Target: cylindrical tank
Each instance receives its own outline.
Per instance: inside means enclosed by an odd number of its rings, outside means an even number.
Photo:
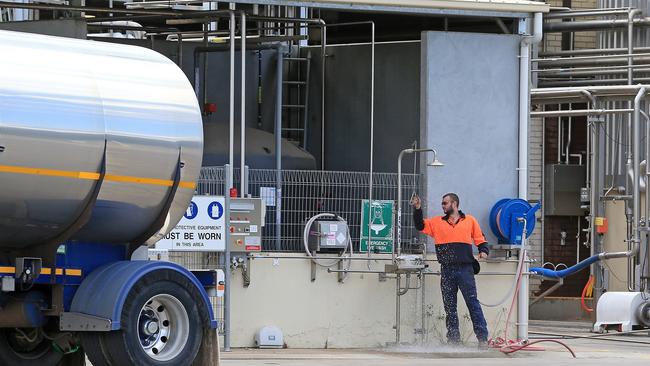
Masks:
[[[75,228],[65,239],[94,242],[125,243],[147,236],[150,245],[173,227],[187,209],[201,165],[203,140],[200,109],[192,88],[184,73],[169,59],[147,48],[5,31],[0,31],[0,170],[0,248],[23,248],[55,240]],[[91,218],[79,230],[75,226],[91,205]],[[166,215],[165,225],[158,233],[151,232],[152,224]],[[180,165],[180,184],[174,193],[172,187],[176,177]]]

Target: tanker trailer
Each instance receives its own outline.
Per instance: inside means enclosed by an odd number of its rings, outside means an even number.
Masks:
[[[198,103],[186,76],[173,62],[156,52],[140,47],[4,31],[0,31],[0,344],[0,365],[39,365],[84,364],[84,351],[94,365],[191,365],[216,324],[206,289],[215,285],[214,273],[195,273],[169,262],[137,260],[138,254],[169,232],[184,214],[193,195],[201,164],[203,143],[202,120]]]

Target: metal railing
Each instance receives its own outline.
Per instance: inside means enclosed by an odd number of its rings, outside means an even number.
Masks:
[[[249,169],[248,178],[249,188],[248,192],[254,197],[261,197],[266,205],[265,225],[262,232],[263,250],[290,252],[300,252],[304,251],[302,236],[305,222],[314,215],[325,212],[336,214],[347,220],[350,230],[355,251],[359,250],[362,200],[368,198],[369,186],[369,172],[320,171],[298,170],[282,170],[281,175],[282,188],[281,221],[279,228],[276,222],[276,187],[277,171],[270,169]],[[421,248],[418,231],[414,229],[408,201],[412,192],[420,190],[420,176],[413,174],[402,174],[402,209],[404,213],[402,223],[402,244],[405,252],[419,251]],[[197,194],[216,195],[224,195],[224,167],[203,167],[198,181]],[[373,173],[373,200],[397,200],[397,173]],[[239,185],[239,175],[235,169],[235,186]],[[279,243],[276,234],[280,230]]]

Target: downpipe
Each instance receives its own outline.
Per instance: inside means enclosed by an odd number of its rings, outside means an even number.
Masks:
[[[535,13],[533,19],[533,30],[532,35],[523,37],[520,44],[519,91],[519,133],[518,186],[519,198],[526,200],[528,195],[527,189],[528,179],[528,128],[530,113],[530,55],[531,45],[537,44],[541,41],[543,34],[543,22],[542,13]],[[528,278],[521,281],[518,297],[518,310],[517,333],[518,338],[524,340],[528,340],[528,326],[529,288]],[[524,259],[525,265],[524,272],[527,272],[528,265],[525,257]],[[524,247],[520,253],[525,253]]]

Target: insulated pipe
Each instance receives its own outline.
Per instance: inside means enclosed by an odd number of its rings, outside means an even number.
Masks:
[[[640,190],[639,183],[640,145],[640,105],[641,101],[645,96],[646,88],[641,86],[634,100],[634,110],[635,108],[633,126],[634,131],[633,154],[633,158],[634,178],[632,183],[633,185],[633,227],[633,238],[632,242],[638,254],[638,250],[640,243],[640,231],[639,227],[640,219]]]
[[[634,18],[636,15],[641,13],[641,9],[633,9],[629,11],[628,16],[628,55],[633,55],[634,33]],[[633,80],[633,71],[631,67],[633,66],[633,57],[628,57],[628,84],[632,86]]]
[[[547,111],[531,112],[531,117],[542,117],[546,118],[550,117],[573,116],[585,116],[598,115],[611,114],[626,113],[630,113],[634,111],[633,109],[585,109],[581,110],[571,110]]]
[[[573,87],[603,85],[603,86],[607,85],[618,84],[623,85],[627,84],[627,78],[621,79],[586,79],[580,80],[581,79],[564,80],[546,80],[543,78],[539,78],[539,86],[544,88],[561,87]],[[643,77],[641,78],[636,78],[636,81],[640,83],[645,83],[650,82],[650,78]]]
[[[572,131],[572,117],[570,114],[568,117],[567,123],[568,127],[567,136],[567,140],[565,148],[565,164],[569,164],[570,154],[571,137]],[[572,104],[570,102],[569,104],[569,112],[570,112],[572,108]]]
[[[615,19],[611,20],[597,20],[574,22],[560,22],[546,23],[542,29],[546,33],[571,32],[581,31],[600,30],[623,28],[627,26],[628,22],[626,19]],[[650,25],[650,18],[642,18],[633,20],[636,26],[646,26]]]
[[[584,49],[576,50],[554,51],[541,52],[537,55],[542,58],[551,57],[573,56],[588,55],[593,55],[616,54],[626,54],[629,50],[626,48],[599,48],[597,49]],[[650,47],[634,47],[634,52],[646,52],[650,51]]]
[[[644,182],[646,190],[645,193],[646,204],[645,209],[646,209],[645,216],[646,218],[645,227],[648,228],[650,227],[650,193],[647,188],[650,182],[650,168],[648,165],[650,162],[650,118],[645,111],[641,111],[646,121],[645,140],[646,138],[646,157],[645,172],[646,178]]]
[[[532,72],[536,72],[540,77],[551,78],[565,78],[573,76],[580,76],[585,77],[619,75],[625,74],[630,67],[622,66],[618,67],[604,67],[582,68],[571,68],[549,69],[542,69],[532,70]],[[650,68],[646,65],[637,65],[636,67],[632,66],[633,72],[646,74],[650,72]]]
[[[248,191],[248,187],[245,185],[246,181],[244,177],[245,173],[245,135],[246,121],[245,117],[246,113],[246,93],[245,95],[246,70],[246,13],[242,11],[241,14],[241,51],[241,116],[240,149],[240,197],[245,197]]]
[[[566,11],[550,12],[543,17],[546,19],[559,19],[570,18],[583,17],[602,16],[620,14],[627,14],[629,10],[625,9],[610,10],[608,9],[604,9],[600,10],[594,10]]]

